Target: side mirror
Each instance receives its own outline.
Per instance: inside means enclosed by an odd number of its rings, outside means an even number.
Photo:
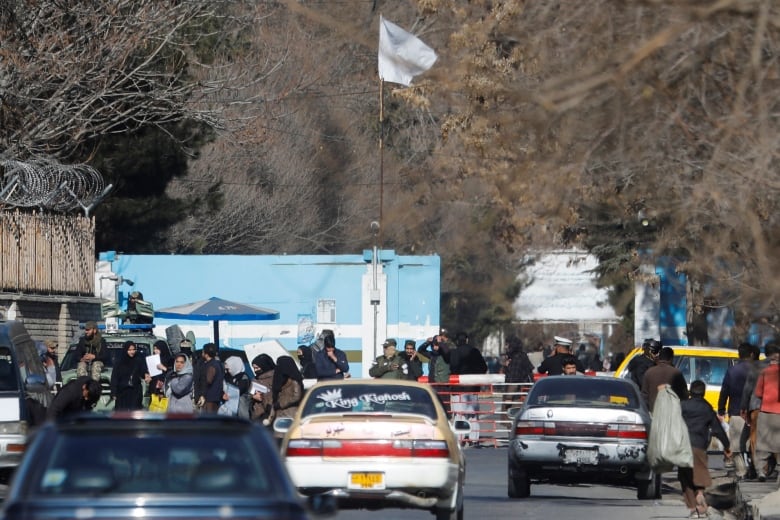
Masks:
[[[470,433],[472,429],[469,421],[463,420],[455,420],[453,424],[453,429],[456,433],[461,434],[465,434]]]
[[[287,417],[282,417],[284,418],[279,418],[275,420],[273,426],[273,430],[278,433],[284,434],[288,431],[294,419]]]
[[[521,407],[512,407],[507,410],[507,416],[509,419],[513,419],[520,413]]]
[[[338,511],[338,504],[337,500],[334,496],[325,494],[309,495],[306,500],[306,505],[308,509],[313,515],[320,516],[334,516]]]
[[[48,391],[47,384],[45,376],[36,374],[29,374],[25,381],[25,388],[27,392],[34,393],[40,393]]]

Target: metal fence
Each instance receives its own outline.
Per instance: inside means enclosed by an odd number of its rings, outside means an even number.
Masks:
[[[512,420],[507,415],[507,409],[521,405],[532,385],[528,383],[524,384],[498,382],[480,383],[469,381],[464,382],[456,380],[446,384],[431,383],[454,419],[467,419],[471,424],[472,430],[470,434],[460,436],[463,445],[470,447],[501,447],[507,445]]]

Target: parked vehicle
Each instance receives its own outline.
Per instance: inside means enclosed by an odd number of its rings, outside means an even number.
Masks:
[[[137,356],[147,357],[152,351],[152,345],[159,340],[165,341],[165,339],[154,335],[152,331],[152,325],[140,324],[120,325],[118,329],[109,331],[101,328],[100,332],[105,340],[109,351],[109,357],[103,368],[101,376],[102,395],[95,408],[97,410],[112,410],[115,404],[110,398],[110,383],[112,370],[114,365],[122,354],[124,343],[129,340],[134,342],[138,349]],[[63,384],[66,384],[77,377],[76,371],[79,360],[76,353],[78,337],[75,342],[70,344],[60,364]]]
[[[12,471],[19,463],[24,452],[28,432],[33,421],[34,407],[48,407],[53,396],[47,387],[44,369],[35,344],[22,323],[17,321],[0,322],[0,481],[6,481]]]
[[[688,385],[696,379],[704,381],[706,385],[705,399],[716,409],[722,383],[727,369],[738,362],[738,353],[736,349],[717,347],[695,346],[673,346],[674,354],[673,364],[682,371]],[[642,354],[642,348],[635,348],[627,356],[615,372],[615,377],[628,378],[629,374],[627,368],[631,359]]]
[[[305,495],[323,494],[337,498],[340,507],[345,509],[412,508],[431,510],[438,520],[462,520],[464,515],[465,459],[455,433],[469,433],[470,427],[467,421],[449,422],[442,404],[430,386],[409,381],[349,380],[319,382],[309,389],[294,418],[276,419],[274,431],[285,433],[281,451],[295,486]]]
[[[631,381],[599,376],[550,376],[539,379],[532,387],[522,407],[510,409],[510,415],[513,419],[510,435],[508,454],[508,497],[513,498],[525,498],[530,495],[531,483],[568,483],[591,482],[636,486],[638,499],[650,499],[660,496],[661,477],[653,472],[646,457],[651,418],[635,384]]]
[[[192,518],[303,520],[308,518],[307,507],[317,513],[332,512],[334,502],[314,497],[306,504],[295,491],[272,439],[264,428],[239,418],[214,415],[163,414],[143,412],[117,412],[112,414],[87,414],[68,417],[58,422],[50,422],[38,430],[11,484],[2,511],[4,520],[67,518],[159,519]]]

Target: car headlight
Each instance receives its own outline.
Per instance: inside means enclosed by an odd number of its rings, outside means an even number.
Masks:
[[[28,430],[28,426],[26,421],[15,421],[13,422],[4,422],[0,423],[0,434],[8,434],[27,435]]]

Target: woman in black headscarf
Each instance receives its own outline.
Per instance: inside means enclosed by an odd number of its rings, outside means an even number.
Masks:
[[[138,410],[143,408],[142,401],[143,397],[142,380],[150,380],[144,357],[137,355],[138,350],[135,343],[131,341],[126,341],[123,346],[124,351],[112,370],[111,381],[111,398],[115,400],[115,410]]]
[[[280,356],[277,360],[273,378],[272,391],[272,396],[273,408],[275,412],[275,418],[284,417],[293,417],[303,396],[304,391],[303,384],[303,377],[292,357],[288,356]]]
[[[254,402],[250,416],[252,421],[266,422],[272,415],[273,409],[272,390],[275,370],[276,366],[272,358],[266,354],[260,354],[253,359],[251,364],[255,375],[254,383],[258,383],[267,389],[263,392],[256,391],[252,389],[252,398]]]
[[[311,347],[304,345],[299,345],[297,349],[297,355],[301,368],[301,372],[304,379],[317,379],[317,373],[313,358],[313,353]]]

